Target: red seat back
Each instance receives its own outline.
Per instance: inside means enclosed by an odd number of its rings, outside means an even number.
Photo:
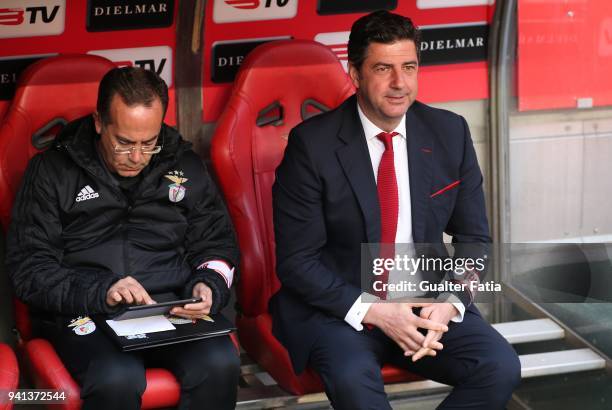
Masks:
[[[10,219],[10,214],[15,196],[30,158],[50,144],[58,131],[65,123],[94,111],[96,104],[98,85],[103,75],[115,66],[112,62],[102,57],[89,55],[63,55],[37,61],[26,69],[19,78],[15,95],[0,126],[0,221],[6,233]],[[22,338],[29,339],[31,332],[27,308],[17,300],[15,306],[16,324]]]
[[[16,357],[11,348],[7,344],[0,343],[0,391],[3,395],[3,400],[0,400],[0,410],[11,410],[13,407],[12,403],[6,400],[6,396],[8,392],[13,391],[18,388],[19,378],[19,369]]]
[[[10,101],[3,100],[5,101],[0,100],[0,123],[1,123],[10,104]]]
[[[88,55],[63,55],[37,61],[26,69],[19,78],[15,95],[0,126],[0,220],[6,232],[10,218],[10,213],[15,195],[28,162],[33,155],[50,144],[57,130],[65,123],[94,111],[96,103],[98,85],[103,75],[114,67],[113,63],[103,57]]]
[[[269,298],[278,290],[279,284],[275,271],[275,252],[272,216],[271,189],[275,176],[275,170],[282,158],[290,130],[304,119],[320,112],[334,108],[354,92],[352,84],[336,57],[327,47],[313,41],[297,40],[284,40],[263,44],[250,53],[241,65],[229,102],[217,125],[212,144],[212,161],[237,232],[241,251],[241,276],[238,286],[238,299],[242,314],[253,317],[266,312]]]

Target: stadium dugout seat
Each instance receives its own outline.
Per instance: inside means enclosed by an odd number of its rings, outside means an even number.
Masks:
[[[238,309],[236,323],[241,344],[249,356],[265,369],[283,389],[298,395],[322,391],[323,387],[318,375],[310,368],[298,376],[294,372],[287,352],[272,333],[272,320],[268,310],[268,300],[280,287],[275,270],[275,246],[273,229],[271,188],[275,177],[275,170],[282,158],[290,129],[303,120],[337,106],[354,92],[353,84],[330,49],[316,42],[301,40],[283,40],[264,44],[256,48],[245,58],[237,75],[229,102],[217,124],[211,146],[211,159],[238,236],[241,253],[241,276],[237,290]],[[383,372],[386,383],[414,380],[415,376],[398,368],[385,366]]]
[[[10,104],[10,101],[4,100],[0,100],[0,125]]]
[[[15,94],[0,126],[0,207],[0,220],[5,230],[8,226],[13,200],[28,162],[33,155],[49,146],[60,128],[69,121],[92,112],[95,108],[98,82],[107,71],[114,67],[113,63],[101,57],[84,55],[65,55],[41,60],[28,67],[19,78]]]
[[[58,131],[65,123],[94,111],[96,103],[98,84],[104,74],[114,67],[113,63],[101,57],[88,55],[64,55],[38,61],[25,70],[18,81],[16,93],[0,127],[0,220],[6,233],[13,201],[29,159],[38,152],[50,145]],[[46,340],[32,337],[29,317],[26,305],[15,299],[16,326],[19,336],[18,345],[20,355],[24,360],[36,388],[66,390],[68,401],[53,408],[75,410],[81,408],[80,388],[65,368],[52,345]],[[180,387],[172,373],[164,369],[146,369],[147,385],[142,401],[142,408],[147,409],[176,406],[180,396]]]
[[[7,397],[6,395],[8,391],[17,389],[19,381],[19,369],[16,357],[12,349],[8,345],[0,343],[0,391],[4,395],[3,399]],[[0,410],[11,410],[13,407],[12,403],[0,400]]]

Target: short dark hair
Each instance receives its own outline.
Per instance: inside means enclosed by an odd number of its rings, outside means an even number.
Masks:
[[[162,104],[164,116],[166,112],[168,104],[168,88],[163,79],[153,71],[144,69],[139,67],[122,67],[110,70],[102,79],[98,88],[97,111],[100,116],[101,122],[105,125],[111,123],[110,112],[110,107],[112,100],[115,95],[119,95],[123,101],[127,106],[142,105],[150,107],[157,97]]]
[[[399,40],[411,40],[415,43],[417,54],[417,58],[420,58],[420,31],[413,23],[410,18],[383,10],[379,10],[364,16],[355,21],[352,26],[348,43],[348,61],[359,70],[366,57],[366,51],[370,43],[374,42],[379,43],[388,44],[393,43]]]

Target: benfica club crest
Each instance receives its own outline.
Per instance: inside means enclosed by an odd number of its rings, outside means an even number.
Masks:
[[[88,317],[83,317],[79,316],[78,318],[72,320],[68,326],[72,328],[76,335],[82,336],[87,335],[92,333],[96,330],[96,326],[92,319]]]
[[[189,180],[183,177],[183,171],[170,171],[165,177],[174,183],[169,186],[169,191],[168,195],[171,202],[180,202],[184,197],[186,192],[186,188],[182,184]]]

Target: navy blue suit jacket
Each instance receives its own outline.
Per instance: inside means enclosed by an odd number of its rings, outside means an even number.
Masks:
[[[270,301],[274,334],[289,351],[295,370],[299,373],[305,368],[312,345],[330,321],[342,321],[350,308],[361,293],[360,274],[361,243],[379,242],[381,233],[380,212],[375,178],[362,126],[358,115],[356,97],[352,96],[336,109],[305,121],[291,131],[284,157],[276,172],[273,196],[277,273],[282,286]],[[482,178],[466,121],[459,115],[414,101],[407,113],[406,124],[411,200],[413,238],[415,243],[442,243],[444,231],[453,236],[453,242],[490,242],[482,184]],[[437,195],[431,196],[448,186],[454,187]],[[467,305],[466,295],[456,295]]]

